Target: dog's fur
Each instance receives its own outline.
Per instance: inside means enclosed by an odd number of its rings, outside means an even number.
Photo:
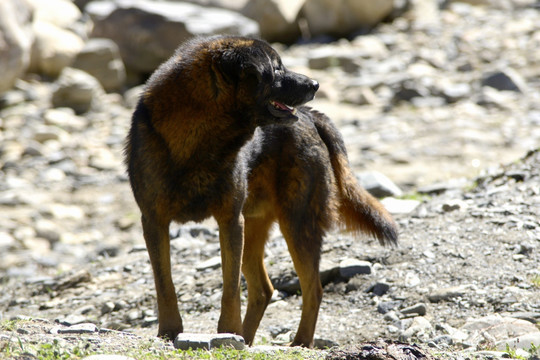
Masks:
[[[277,221],[286,240],[301,286],[303,301],[301,321],[292,345],[312,346],[322,291],[319,275],[319,263],[322,239],[326,231],[336,224],[343,224],[346,229],[374,235],[382,244],[397,242],[397,229],[391,217],[380,203],[359,186],[349,167],[344,143],[338,131],[327,117],[302,105],[314,97],[319,84],[305,76],[286,70],[278,54],[264,41],[238,37],[213,37],[196,39],[182,45],[171,59],[159,67],[149,80],[134,113],[126,147],[126,162],[133,193],[142,213],[143,232],[153,269],[158,302],[159,336],[174,339],[183,328],[171,275],[169,239],[170,222],[200,221],[212,215],[218,223],[222,259],[223,291],[218,331],[243,335],[248,345],[252,343],[260,321],[274,291],[263,262],[264,248],[271,225]],[[248,302],[244,322],[240,313],[240,282],[241,270],[247,282]]]

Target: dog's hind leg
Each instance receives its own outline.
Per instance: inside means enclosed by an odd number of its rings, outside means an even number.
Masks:
[[[171,273],[169,233],[169,222],[161,222],[156,219],[143,215],[142,220],[143,232],[153,271],[157,297],[159,327],[158,336],[174,340],[177,335],[183,331],[183,327],[181,317],[179,313],[176,294]]]
[[[222,261],[223,283],[223,291],[221,305],[221,314],[218,323],[218,333],[227,333],[242,334],[242,327],[240,303],[240,276],[244,237],[243,233],[244,223],[243,217],[238,210],[237,215],[220,217],[215,215],[219,228],[219,236]]]
[[[303,221],[293,222],[286,220],[280,222],[280,228],[286,240],[300,283],[303,304],[300,323],[295,337],[291,346],[295,346],[312,347],[314,334],[320,305],[322,299],[323,291],[319,275],[320,248],[321,248],[323,234],[316,225],[309,226],[310,221]]]
[[[247,283],[248,295],[248,303],[245,317],[243,323],[243,335],[247,344],[252,345],[256,331],[266,308],[273,294],[273,287],[267,273],[264,263],[264,249],[273,220],[268,217],[246,217],[245,228],[245,240],[242,269],[245,278]]]

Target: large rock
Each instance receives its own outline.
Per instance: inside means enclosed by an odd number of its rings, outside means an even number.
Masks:
[[[392,12],[394,8],[394,0],[381,0],[377,1],[369,0],[344,0],[340,1],[330,0],[307,0],[304,5],[302,11],[303,15],[307,21],[308,28],[311,36],[316,36],[328,34],[335,36],[344,36],[356,32],[370,28],[377,24]]]
[[[112,40],[108,39],[95,38],[89,40],[78,54],[72,66],[72,67],[80,69],[95,77],[101,84],[105,90],[109,92],[119,90],[123,87],[126,77],[125,68],[120,55],[118,47]]]
[[[36,21],[34,24],[34,31],[36,35],[36,39],[32,48],[31,70],[49,76],[54,77],[58,76],[65,67],[70,66],[79,52],[84,47],[84,42],[81,37],[70,31],[48,22]]]
[[[300,36],[300,30],[297,21],[297,16],[306,0],[253,0],[248,2],[242,10],[243,14],[257,21],[260,27],[261,36],[265,39],[272,42],[283,42],[288,43],[293,42]]]
[[[91,2],[86,6],[86,10],[94,21],[93,37],[103,37],[112,39],[118,45],[125,64],[128,69],[137,73],[151,73],[159,65],[173,54],[175,49],[184,41],[196,35],[231,34],[246,36],[257,36],[259,28],[256,22],[241,15],[224,9],[206,8],[197,5],[186,3],[156,2],[147,0],[120,0],[114,3],[102,1]]]
[[[2,0],[0,3],[0,94],[10,88],[18,77],[25,72],[29,65],[30,59],[30,51],[33,40],[33,35],[31,23],[32,19],[32,8],[25,0]]]
[[[72,108],[75,112],[80,113],[86,112],[92,108],[99,96],[103,94],[103,89],[97,79],[81,70],[68,67],[64,69],[55,84],[56,88],[52,95],[52,103],[54,107],[65,107]]]
[[[81,18],[81,12],[73,2],[69,0],[49,0],[45,1],[41,0],[26,0],[31,3],[35,10],[34,20],[50,23],[65,29],[72,28],[74,24]]]

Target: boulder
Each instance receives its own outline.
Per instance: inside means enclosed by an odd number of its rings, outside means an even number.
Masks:
[[[120,0],[114,3],[106,1],[97,1],[87,4],[86,9],[94,22],[93,37],[102,37],[111,39],[119,46],[120,52],[127,69],[136,73],[148,74],[172,55],[177,47],[186,40],[197,35],[229,34],[247,36],[257,36],[259,31],[257,23],[237,13],[228,10],[215,8],[206,8],[193,4],[186,3],[158,2],[147,0]]]
[[[84,47],[84,42],[81,37],[70,31],[57,26],[49,22],[37,21],[33,25],[36,38],[32,48],[31,71],[53,77],[57,77],[64,68],[71,65],[79,51]]]
[[[278,42],[291,43],[298,39],[300,35],[300,30],[297,21],[297,17],[306,0],[253,0],[248,2],[242,10],[242,14],[258,22],[260,29],[261,36],[265,39],[271,42]]]
[[[123,86],[126,78],[126,73],[123,61],[122,61],[118,47],[112,40],[99,38],[95,38],[89,40],[78,54],[72,66],[72,67],[83,70],[96,78],[107,92],[120,90]]]
[[[41,0],[28,0],[35,9],[34,20],[53,24],[61,28],[68,29],[72,28],[73,26],[82,16],[81,12],[73,2],[68,0],[49,0],[45,1]]]
[[[391,14],[394,8],[394,0],[382,0],[378,1],[366,0],[344,0],[340,1],[330,0],[306,0],[302,10],[302,15],[307,22],[308,29],[311,36],[329,35],[338,36],[346,36],[356,32],[361,32],[374,26],[380,22],[386,17]]]
[[[77,113],[83,113],[90,110],[96,99],[98,97],[104,92],[97,79],[81,70],[67,67],[63,70],[55,84],[56,88],[52,95],[52,103],[54,107],[65,107],[72,108]]]
[[[31,27],[33,9],[25,0],[2,0],[0,3],[0,94],[12,87],[16,79],[26,71],[30,62],[30,51],[33,40],[32,25]]]

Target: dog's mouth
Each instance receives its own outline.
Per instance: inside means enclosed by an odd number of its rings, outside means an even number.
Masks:
[[[273,100],[272,99],[269,103],[269,109],[272,114],[277,117],[288,117],[292,116],[295,117],[297,110],[295,107]]]

